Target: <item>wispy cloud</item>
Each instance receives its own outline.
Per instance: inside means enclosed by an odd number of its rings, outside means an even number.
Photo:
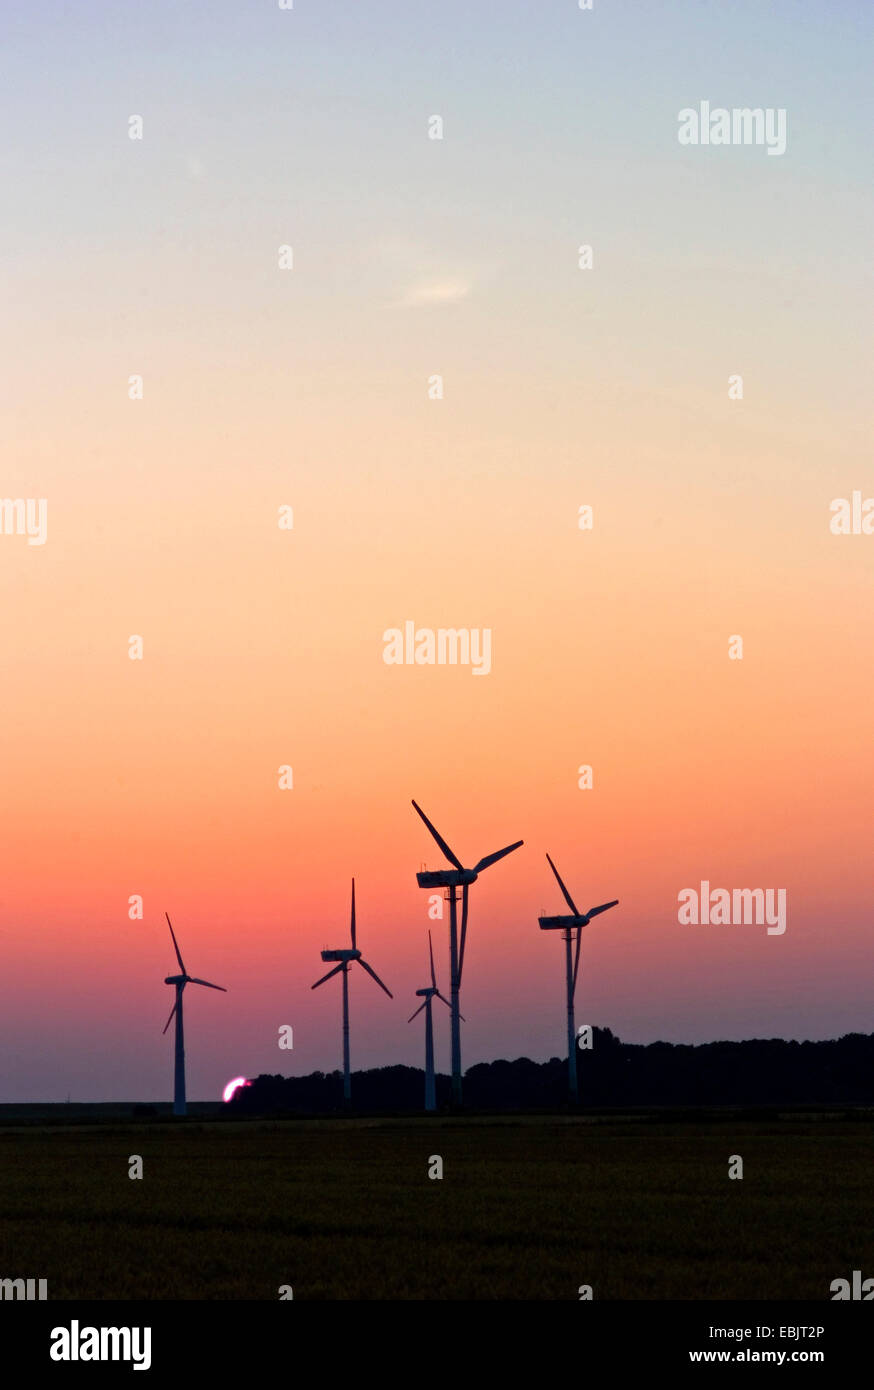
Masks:
[[[389,234],[366,246],[361,253],[362,261],[374,270],[374,279],[377,284],[381,281],[387,304],[396,309],[428,309],[461,302],[468,298],[482,279],[483,267],[473,266],[466,256],[462,261],[450,249],[443,247],[437,250],[418,240],[400,234]]]
[[[404,307],[427,307],[455,303],[467,298],[471,292],[472,286],[468,280],[456,279],[423,281],[408,288],[400,301]]]

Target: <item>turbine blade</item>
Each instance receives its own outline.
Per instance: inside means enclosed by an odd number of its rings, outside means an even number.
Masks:
[[[547,859],[560,887],[566,902],[575,916],[582,916],[574,903],[556,867],[548,853],[547,854]]]
[[[194,983],[215,989],[224,992],[228,992],[226,988],[211,983],[194,977],[189,977],[189,982]]]
[[[359,958],[358,962],[372,977],[376,982],[387,994],[390,998],[394,997],[374,971],[364,960]]]
[[[574,960],[571,990],[571,999],[575,999],[575,993],[580,961],[582,925],[576,931],[576,940]]]
[[[177,1007],[177,1003],[174,1003],[172,1010],[163,1030],[162,1029],[162,1034],[166,1034],[166,1032],[176,1012]]]
[[[451,1010],[451,1005],[450,1001],[445,998],[438,990],[436,993],[436,997],[440,998],[443,1003]],[[465,1021],[464,1016],[459,1013],[459,1018],[463,1021]]]
[[[410,1023],[426,1006],[427,1000],[425,1000],[420,1006],[408,1020]]]
[[[460,989],[463,970],[469,903],[469,884],[464,883],[462,889],[462,910],[460,938],[457,971],[458,975],[457,984]]]
[[[431,933],[429,929],[429,948],[432,988],[436,988],[436,982]]]
[[[343,969],[345,962],[342,962],[335,967],[314,984],[310,989],[315,989]]]
[[[523,845],[524,841],[520,840],[480,860],[474,867],[474,872],[478,873],[491,865]]]
[[[446,858],[459,870],[463,872],[464,867],[460,861],[415,801],[414,799],[411,803],[441,849]]]
[[[168,915],[165,911],[165,916],[169,926],[175,950],[180,968],[183,974],[187,974],[173,929]]]
[[[619,900],[614,900],[592,908],[585,914],[587,918],[590,918],[618,905]]]
[[[353,950],[357,949],[356,940],[356,918],[355,895],[355,881],[353,876],[352,883],[351,914],[351,941]]]

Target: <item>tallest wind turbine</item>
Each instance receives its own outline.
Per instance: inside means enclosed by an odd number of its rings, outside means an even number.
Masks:
[[[193,983],[225,992],[225,988],[191,976],[187,974],[168,914],[165,913],[179,964],[181,975],[166,977],[165,983],[174,985],[176,990],[176,1001],[162,1033],[166,1033],[172,1019],[176,1015],[175,1042],[175,1077],[173,1114],[182,1116],[186,1115],[185,1065],[183,1019],[183,992],[186,984]]]
[[[454,866],[451,870],[423,871],[416,874],[419,888],[443,887],[448,890],[450,909],[450,964],[452,1104],[460,1108],[462,1098],[459,993],[462,973],[467,926],[469,887],[483,870],[518,848],[525,842],[520,840],[479,860],[472,869],[466,869],[415,801],[412,805],[447,859]],[[460,944],[458,938],[457,907],[457,888],[462,887],[462,915]]]

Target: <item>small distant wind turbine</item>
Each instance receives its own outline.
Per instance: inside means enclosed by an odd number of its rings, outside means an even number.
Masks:
[[[579,965],[582,928],[588,924],[591,918],[617,905],[619,900],[614,900],[589,909],[587,913],[580,914],[548,853],[547,859],[564,897],[572,912],[572,916],[539,917],[539,925],[542,930],[559,929],[565,930],[566,956],[568,1060],[568,1078],[569,1096],[572,1104],[578,1104],[578,1090],[576,1056],[576,1040],[574,1016],[574,997]],[[574,930],[576,932],[573,965],[571,948]]]
[[[524,844],[521,840],[483,858],[471,869],[466,869],[414,800],[413,806],[447,859],[455,867],[451,870],[425,871],[416,874],[419,888],[443,887],[448,889],[450,909],[450,969],[452,1100],[454,1106],[460,1107],[462,1100],[459,994],[462,973],[467,926],[469,888],[483,870]],[[460,947],[457,932],[457,888],[462,886],[462,917]]]
[[[181,972],[180,975],[166,977],[165,983],[174,985],[176,990],[176,1000],[163,1032],[165,1034],[175,1014],[176,1018],[175,1037],[175,1076],[173,1113],[183,1117],[186,1113],[185,1066],[183,1019],[183,990],[188,983],[193,983],[225,992],[225,988],[191,976],[187,974],[168,914],[165,913]]]
[[[368,963],[362,958],[362,954],[357,948],[356,931],[355,883],[353,877],[352,882],[351,920],[351,949],[322,950],[321,955],[323,962],[336,961],[341,962],[314,984],[311,989],[315,989],[342,970],[343,978],[343,1055],[344,1074],[343,1091],[344,1104],[347,1108],[351,1102],[351,1086],[349,1034],[348,985],[348,971],[350,963],[357,961],[386,993],[392,999],[391,993]]]
[[[429,946],[431,977],[431,986],[416,991],[417,996],[424,997],[424,1001],[409,1019],[409,1023],[424,1009],[426,1013],[426,1053],[425,1076],[425,1110],[433,1112],[436,1108],[436,1095],[434,1065],[433,1029],[432,1012],[432,1001],[435,996],[451,1009],[451,1005],[436,986],[436,981],[431,934],[429,930]]]

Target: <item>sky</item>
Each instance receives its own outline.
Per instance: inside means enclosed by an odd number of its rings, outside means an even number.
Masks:
[[[312,992],[323,948],[347,945],[350,879],[356,877],[360,947],[396,997],[391,1001],[359,970],[351,976],[352,1068],[423,1061],[422,1020],[406,1025],[428,976],[427,928],[433,931],[439,984],[448,993],[448,919],[433,920],[414,873],[442,862],[410,803],[414,796],[466,864],[521,837],[526,844],[474,884],[462,997],[462,1062],[564,1055],[563,946],[536,918],[563,910],[548,850],[577,902],[621,901],[584,931],[576,1016],[631,1041],[834,1036],[873,1028],[869,869],[874,536],[832,533],[832,501],[874,495],[870,450],[872,13],[866,4],[652,2],[348,0],[48,4],[4,6],[0,89],[4,364],[0,379],[0,499],[46,500],[44,545],[7,526],[0,538],[0,844],[0,1101],[170,1099],[172,1067],[169,910],[190,972],[229,988],[185,992],[189,1098],[214,1099],[232,1076],[333,1070],[341,1061],[339,980]],[[700,105],[786,109],[788,147],[681,145],[677,115]],[[788,926],[681,924],[677,895],[705,879],[715,887],[786,889]],[[405,625],[491,631],[491,667],[385,664],[386,632]],[[438,1066],[448,1069],[448,1014],[436,1015]],[[294,1050],[278,1050],[280,1026],[292,1025]]]

